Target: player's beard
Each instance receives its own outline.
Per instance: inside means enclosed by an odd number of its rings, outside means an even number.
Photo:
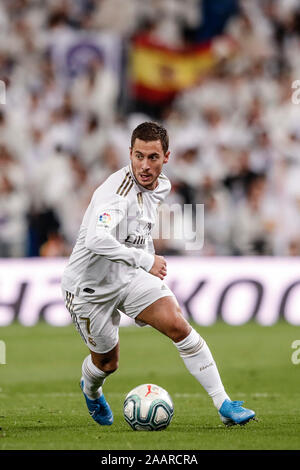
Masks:
[[[156,176],[152,174],[144,174],[147,175],[147,178],[142,176],[144,175],[143,174],[139,174],[139,176],[138,180],[139,184],[147,189],[153,190],[157,186],[157,182],[158,176]]]

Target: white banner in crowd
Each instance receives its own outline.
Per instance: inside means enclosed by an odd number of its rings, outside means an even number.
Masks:
[[[68,31],[68,33],[60,36],[55,36],[51,42],[50,47],[52,58],[56,66],[56,70],[62,75],[69,76],[82,72],[90,62],[96,59],[101,59],[105,67],[116,73],[116,77],[120,77],[121,55],[122,43],[119,36],[110,32],[101,32],[93,33]]]
[[[167,257],[168,271],[166,282],[176,295],[186,317],[201,325],[212,325],[219,318],[231,325],[241,325],[252,319],[262,325],[272,325],[282,318],[294,325],[300,325],[300,261],[296,258],[247,258],[241,257],[233,258]],[[26,326],[32,326],[42,319],[53,326],[64,326],[71,322],[69,314],[64,306],[60,286],[60,278],[66,263],[66,259],[34,258],[32,259],[0,259],[0,326],[10,325],[14,320]],[[122,314],[121,326],[126,326],[134,322]]]

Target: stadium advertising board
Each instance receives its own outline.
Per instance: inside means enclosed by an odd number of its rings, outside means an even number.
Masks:
[[[212,325],[219,318],[231,325],[241,325],[253,319],[260,324],[265,326],[274,324],[281,318],[294,325],[300,325],[300,277],[299,260],[295,258],[234,258],[168,257],[167,261],[168,265],[168,274],[166,282],[175,294],[186,316],[200,325]],[[53,326],[64,326],[71,322],[68,311],[64,307],[60,286],[60,278],[66,263],[66,259],[33,258],[31,259],[1,259],[0,284],[0,326],[9,325],[15,320],[25,326],[32,326],[42,319]],[[121,326],[131,325],[133,321],[122,314]]]

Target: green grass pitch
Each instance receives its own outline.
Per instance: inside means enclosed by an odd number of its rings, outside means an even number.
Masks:
[[[0,450],[13,449],[46,449],[149,450],[210,450],[300,449],[300,379],[300,365],[294,365],[291,360],[293,340],[300,339],[300,329],[282,322],[270,327],[263,327],[254,323],[233,327],[220,322],[210,327],[201,327],[193,325],[206,340],[212,351],[227,391],[232,399],[245,400],[245,405],[255,410],[259,421],[229,428],[223,426],[211,401],[197,381],[189,374],[171,341],[151,328],[128,327],[120,329],[120,339],[121,353],[119,370],[106,381],[104,390],[115,416],[115,423],[109,427],[99,427],[89,416],[79,386],[81,363],[88,351],[73,326],[57,328],[41,323],[34,327],[27,328],[16,324],[0,329],[0,339],[6,343],[6,364],[0,366]],[[123,418],[123,400],[128,391],[140,384],[148,382],[158,384],[167,390],[173,398],[175,409],[173,421],[166,430],[159,432],[133,432]]]

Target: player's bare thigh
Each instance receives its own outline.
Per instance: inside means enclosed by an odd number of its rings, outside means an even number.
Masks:
[[[187,337],[191,330],[191,326],[189,324],[184,318],[177,301],[174,296],[166,296],[157,300],[142,311],[137,317],[137,319],[153,327],[167,336],[175,342],[178,342]],[[112,350],[106,353],[98,353],[90,351],[93,363],[101,370],[108,373],[112,373],[118,368],[119,354],[119,342]]]
[[[191,330],[191,327],[182,314],[181,310],[175,297],[171,296],[166,296],[157,300],[152,304],[145,308],[137,317],[137,319],[153,327],[167,336],[177,343],[187,337]]]

